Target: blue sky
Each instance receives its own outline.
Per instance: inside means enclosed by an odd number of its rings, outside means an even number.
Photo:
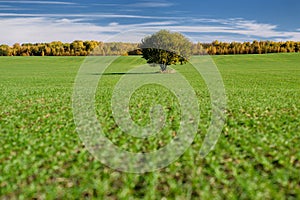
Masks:
[[[177,0],[156,0],[152,1],[144,0],[119,0],[115,1],[87,0],[83,1],[75,0],[49,0],[45,1],[41,0],[0,0],[0,22],[1,26],[0,43],[9,44],[31,42],[42,42],[59,41],[70,42],[77,39],[84,40],[117,41],[139,42],[142,37],[162,29],[181,32],[195,42],[210,42],[214,40],[227,41],[238,41],[269,40],[281,41],[290,40],[300,41],[300,0],[255,0],[249,1],[239,0],[212,0],[208,1],[196,0],[187,0],[183,1]]]

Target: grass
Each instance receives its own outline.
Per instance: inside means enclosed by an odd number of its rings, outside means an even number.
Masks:
[[[209,94],[202,79],[196,76],[191,66],[175,66],[192,84],[199,100],[201,121],[198,133],[191,147],[176,161],[164,169],[155,172],[143,174],[132,174],[115,171],[105,166],[95,159],[84,147],[75,130],[71,101],[75,76],[84,58],[80,57],[0,57],[0,199],[26,199],[30,198],[47,199],[83,198],[108,199],[200,199],[300,199],[300,193],[300,86],[300,54],[271,54],[260,55],[217,56],[213,57],[223,77],[228,100],[227,121],[216,147],[208,156],[202,159],[198,154],[208,126],[210,117],[210,107]],[[99,120],[110,139],[117,145],[129,151],[151,151],[167,144],[178,127],[178,104],[175,97],[159,86],[146,86],[138,90],[132,97],[130,103],[132,118],[139,124],[144,125],[149,122],[148,107],[156,103],[161,103],[167,113],[166,118],[166,126],[157,137],[143,141],[122,136],[112,117],[110,103],[113,88],[120,78],[122,73],[146,62],[138,57],[121,57],[114,62],[100,81],[96,97],[96,106]]]

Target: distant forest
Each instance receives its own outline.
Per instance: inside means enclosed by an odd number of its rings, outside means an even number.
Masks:
[[[59,41],[55,41],[50,43],[25,43],[21,45],[17,43],[12,46],[6,45],[0,45],[0,56],[88,56],[96,47],[96,51],[95,55],[121,55],[125,56],[130,55],[141,55],[141,51],[139,48],[139,44],[135,43],[129,43],[115,42],[105,43],[97,41],[85,41],[77,40],[70,43],[64,43]],[[206,52],[211,55],[243,54],[254,54],[279,53],[300,52],[300,42],[288,41],[283,42],[265,41],[255,41],[251,42],[245,42],[241,43],[237,42],[230,42],[232,43],[215,41],[211,43],[194,43],[191,50],[193,55],[199,55],[206,54]]]

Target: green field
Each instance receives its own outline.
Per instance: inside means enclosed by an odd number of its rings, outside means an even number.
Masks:
[[[72,97],[74,81],[78,70],[84,59],[83,57],[0,57],[0,199],[26,199],[30,198],[45,199],[81,199],[85,198],[106,199],[256,199],[300,199],[300,58],[300,54],[286,54],[219,56],[213,57],[223,78],[228,99],[226,123],[215,149],[202,159],[198,154],[210,120],[210,104],[209,93],[202,78],[195,75],[195,71],[189,64],[182,66],[173,66],[177,71],[183,74],[193,87],[199,100],[201,122],[195,139],[191,147],[178,160],[167,167],[158,171],[144,174],[134,174],[115,171],[97,161],[85,148],[75,130],[72,109]],[[161,103],[167,112],[166,126],[157,137],[145,141],[132,139],[120,134],[120,130],[115,126],[110,107],[110,101],[113,89],[123,73],[146,62],[139,57],[121,57],[114,61],[100,81],[96,96],[96,107],[98,118],[109,138],[117,145],[129,151],[137,152],[157,149],[169,142],[178,127],[178,103],[172,94],[159,86],[146,86],[139,89],[132,97],[130,103],[132,119],[143,126],[149,122],[148,109],[154,103]]]

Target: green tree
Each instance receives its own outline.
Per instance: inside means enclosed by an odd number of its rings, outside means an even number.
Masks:
[[[167,66],[170,65],[179,63],[184,64],[189,58],[191,56],[192,44],[186,37],[179,33],[174,33],[166,30],[162,30],[154,34],[143,39],[140,45],[143,54],[143,58],[147,60],[147,63],[155,64],[159,64],[162,72],[167,71]]]

